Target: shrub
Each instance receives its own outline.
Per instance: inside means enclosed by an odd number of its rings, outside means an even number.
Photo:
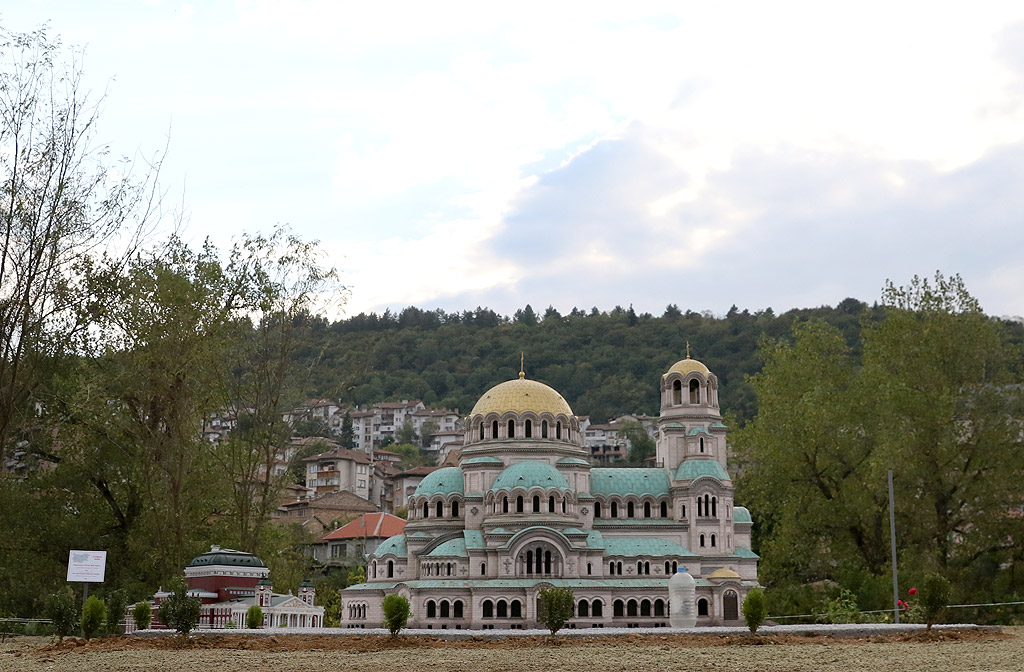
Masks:
[[[840,590],[839,596],[832,598],[827,598],[820,611],[819,621],[832,624],[855,623],[860,622],[860,614],[856,595],[846,588]]]
[[[384,616],[384,625],[390,632],[392,636],[397,636],[398,632],[405,626],[411,614],[411,610],[409,602],[405,597],[397,594],[390,594],[385,597],[382,604]]]
[[[225,624],[225,628],[228,629],[236,629],[236,625],[232,620],[228,620]]]
[[[120,624],[125,615],[127,606],[127,598],[123,590],[115,590],[108,595],[105,601],[107,605],[106,632],[110,635],[117,635],[121,634]]]
[[[148,629],[152,618],[152,613],[150,605],[148,601],[141,601],[136,604],[132,611],[132,615],[138,629],[143,630]]]
[[[765,622],[768,613],[766,600],[763,592],[761,588],[755,588],[750,590],[743,604],[742,610],[745,621],[751,633],[756,633],[757,629]]]
[[[249,607],[246,616],[246,627],[250,629],[257,629],[261,627],[263,622],[263,613],[261,607],[258,605],[253,605]]]
[[[166,597],[159,606],[159,618],[167,627],[175,630],[185,637],[197,625],[201,611],[201,602],[198,598],[187,596],[188,589],[184,581],[178,580],[172,587],[171,594]]]
[[[83,606],[81,618],[81,626],[83,634],[86,639],[91,639],[93,635],[100,631],[107,618],[107,608],[105,602],[94,595],[86,600]]]
[[[568,620],[572,618],[575,600],[573,592],[567,588],[545,588],[540,591],[539,596],[539,619],[550,631],[552,635],[562,628]]]
[[[921,613],[928,630],[943,617],[950,600],[951,585],[943,576],[934,573],[926,576],[920,591],[919,602],[921,606]]]
[[[47,602],[46,613],[52,622],[55,634],[57,634],[60,641],[72,632],[78,619],[78,615],[75,598],[69,587],[52,595]]]

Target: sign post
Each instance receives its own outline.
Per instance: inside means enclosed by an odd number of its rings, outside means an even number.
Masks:
[[[106,551],[70,550],[67,577],[67,582],[80,582],[84,583],[83,602],[88,598],[88,585],[92,582],[103,583],[105,575]]]

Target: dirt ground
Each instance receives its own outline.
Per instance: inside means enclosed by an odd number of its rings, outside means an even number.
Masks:
[[[733,672],[771,670],[824,671],[895,670],[901,672],[948,670],[1024,671],[1024,627],[1009,627],[1002,631],[950,631],[842,639],[823,636],[655,635],[586,638],[538,637],[491,640],[445,641],[426,637],[346,636],[275,636],[271,637],[203,636],[182,642],[176,638],[119,638],[88,641],[67,639],[61,645],[44,638],[15,638],[0,645],[0,672],[74,671],[148,672],[166,670],[177,672],[282,672],[293,670],[308,672],[454,671],[481,672],[493,670],[537,671],[580,670],[591,672],[634,670],[719,670]]]

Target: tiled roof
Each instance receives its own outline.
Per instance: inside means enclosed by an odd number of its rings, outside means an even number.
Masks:
[[[637,495],[668,496],[670,485],[668,475],[662,468],[596,468],[591,470],[591,493],[595,495]]]
[[[381,557],[388,554],[392,554],[398,557],[406,557],[408,553],[405,534],[399,534],[388,539],[379,545],[372,554],[373,557]]]
[[[694,557],[694,554],[684,547],[665,539],[644,537],[614,537],[604,536],[605,556],[642,557],[650,556],[657,557]]]
[[[366,453],[346,448],[339,448],[328,453],[324,453],[303,459],[307,462],[313,462],[321,460],[335,459],[342,460],[353,461],[360,464],[370,464],[370,458]]]
[[[464,481],[462,472],[459,467],[444,467],[433,471],[422,480],[415,490],[414,496],[430,496],[438,494],[446,495],[451,494],[464,494]]]
[[[370,537],[381,538],[389,538],[402,533],[406,524],[405,520],[396,516],[385,513],[367,513],[322,537],[322,541]]]
[[[721,481],[726,481],[731,480],[727,472],[716,460],[710,459],[687,459],[678,468],[675,475],[675,480],[692,480],[703,477],[711,477]]]
[[[477,464],[496,464],[500,465],[504,462],[499,458],[491,456],[478,456],[480,457],[469,458],[462,463],[468,465]]]
[[[545,462],[531,461],[517,462],[501,472],[490,489],[492,491],[498,491],[504,489],[522,488],[527,489],[538,487],[546,489],[556,488],[560,490],[569,490],[568,484],[564,476],[553,466]]]
[[[464,537],[460,537],[443,542],[428,553],[426,557],[467,557],[466,548],[466,542]]]

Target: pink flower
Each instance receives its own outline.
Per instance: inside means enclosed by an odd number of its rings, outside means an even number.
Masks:
[[[917,589],[915,588],[911,588],[908,592],[908,594],[912,596],[917,594]]]
[[[904,605],[904,604],[903,600],[900,599],[897,601],[897,605],[902,608]]]

